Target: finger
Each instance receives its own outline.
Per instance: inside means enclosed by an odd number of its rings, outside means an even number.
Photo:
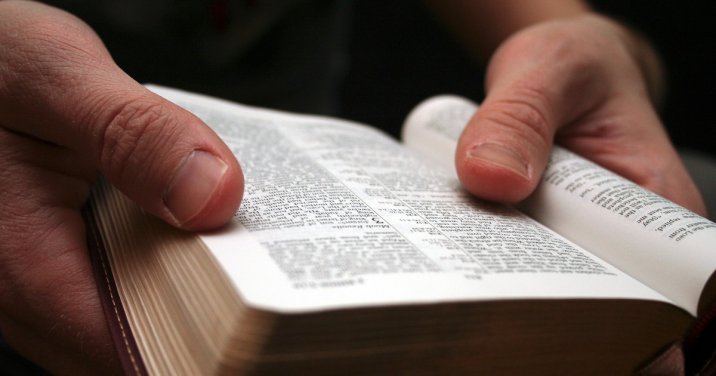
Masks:
[[[551,148],[554,135],[559,127],[570,122],[580,114],[596,104],[604,95],[603,85],[594,80],[595,75],[594,68],[584,63],[580,56],[572,56],[569,40],[559,35],[537,41],[528,34],[520,34],[498,51],[490,64],[487,80],[487,96],[480,109],[469,122],[459,140],[455,158],[458,175],[467,190],[480,197],[496,201],[512,203],[522,200],[535,188],[545,167]]]
[[[243,179],[240,168],[232,153],[204,123],[186,111],[150,92],[122,72],[114,63],[95,34],[82,22],[59,10],[29,2],[11,2],[14,6],[5,13],[0,40],[10,53],[0,58],[0,71],[4,71],[0,85],[0,122],[13,130],[74,149],[94,164],[99,171],[124,193],[148,211],[177,226],[188,229],[204,229],[219,226],[230,219],[238,206],[243,192]]]

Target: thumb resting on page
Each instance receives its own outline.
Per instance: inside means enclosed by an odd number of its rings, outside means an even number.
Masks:
[[[75,150],[87,159],[118,188],[145,209],[175,226],[196,230],[217,227],[228,221],[239,205],[243,190],[243,177],[238,163],[232,153],[206,125],[190,113],[152,93],[129,77],[117,67],[95,33],[80,20],[62,11],[33,2],[9,1],[5,16],[0,41],[6,51],[0,61],[0,118],[4,127],[19,134]]]
[[[699,193],[670,142],[651,103],[646,82],[621,28],[611,21],[593,15],[574,19],[549,22],[525,29],[503,43],[490,62],[486,80],[487,96],[479,110],[468,123],[459,140],[455,158],[458,175],[467,190],[480,197],[496,201],[514,203],[526,198],[536,187],[546,166],[553,140],[651,190],[703,215],[705,207]]]

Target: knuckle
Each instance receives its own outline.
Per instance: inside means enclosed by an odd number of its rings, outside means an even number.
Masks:
[[[171,145],[178,127],[178,120],[164,104],[145,98],[141,97],[129,101],[120,106],[111,116],[101,136],[99,155],[99,159],[102,169],[112,177],[124,182],[128,177],[127,167],[142,164],[146,166],[151,166],[152,162],[164,146]],[[150,168],[130,171],[135,177],[142,181],[142,176],[147,174]]]
[[[34,68],[39,70],[46,69],[46,66],[61,65],[65,62],[57,57],[71,58],[76,55],[80,57],[67,62],[68,64],[81,62],[84,57],[97,54],[93,47],[97,46],[96,39],[91,28],[78,18],[58,10],[40,15],[36,14],[15,23],[11,27],[3,41],[10,45],[9,51],[15,51],[20,58],[27,59],[22,67]]]
[[[537,140],[546,144],[550,143],[554,133],[554,129],[553,120],[549,117],[548,112],[543,104],[545,95],[539,91],[532,89],[522,88],[517,90],[508,98],[500,99],[492,103],[492,111],[485,111],[489,120],[518,134],[528,140]]]
[[[580,23],[566,20],[546,23],[521,31],[513,37],[512,44],[517,53],[527,53],[545,62],[570,66],[574,65],[581,66],[598,67],[602,57],[604,49],[613,50],[613,38],[607,34],[594,35],[593,29]],[[591,37],[587,43],[583,37],[588,33]]]

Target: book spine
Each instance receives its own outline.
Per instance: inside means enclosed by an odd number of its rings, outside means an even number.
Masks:
[[[122,304],[120,300],[109,262],[106,256],[106,250],[96,224],[96,219],[93,209],[93,199],[85,205],[83,212],[87,229],[87,244],[97,286],[104,313],[114,346],[125,375],[148,376],[147,369],[143,361],[130,327]]]

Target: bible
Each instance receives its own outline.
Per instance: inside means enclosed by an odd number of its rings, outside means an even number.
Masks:
[[[88,237],[107,318],[127,374],[489,374],[493,373],[620,374],[636,372],[667,347],[681,340],[716,297],[716,224],[557,146],[536,192],[515,208],[478,200],[461,189],[451,160],[460,130],[478,107],[464,98],[449,96],[432,97],[416,107],[406,119],[401,143],[373,128],[345,120],[249,107],[174,89],[150,86],[152,90],[186,109],[207,123],[234,151],[245,173],[245,198],[230,224],[216,231],[196,234],[177,230],[142,211],[105,181],[95,186],[87,207]]]

